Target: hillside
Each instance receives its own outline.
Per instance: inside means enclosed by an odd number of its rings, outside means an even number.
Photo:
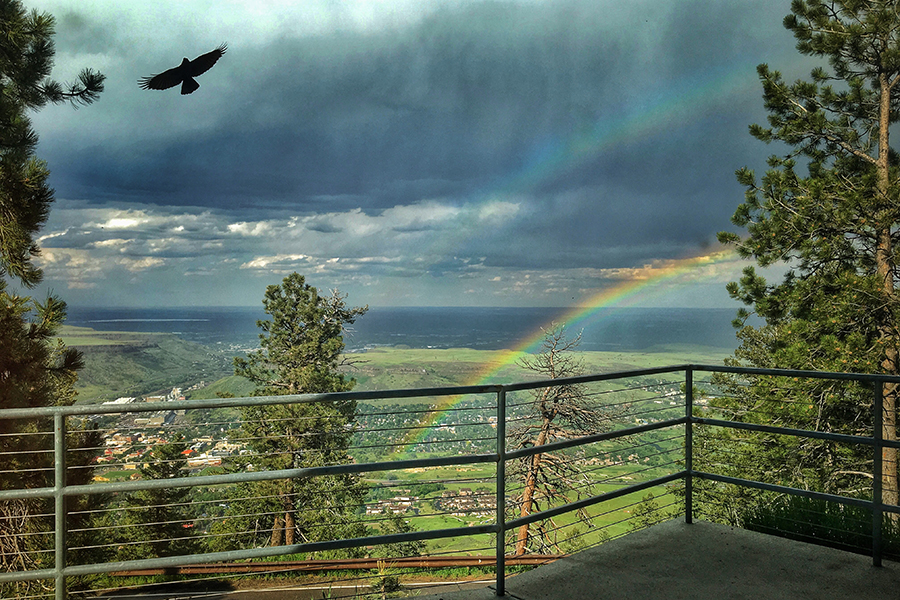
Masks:
[[[233,376],[231,356],[169,334],[121,332],[102,332],[84,328],[64,326],[60,334],[64,342],[83,351],[86,365],[78,381],[79,402],[93,403],[125,396],[140,396],[168,390],[173,387],[198,388],[185,392],[189,398],[211,398],[222,392],[245,397],[254,389],[246,380]],[[415,349],[397,347],[373,349],[368,352],[348,355],[351,364],[343,369],[347,375],[357,380],[356,390],[374,390],[467,385],[478,383],[507,383],[536,377],[516,365],[516,356],[506,351],[459,349]],[[688,363],[719,363],[730,353],[728,349],[683,346],[679,347],[659,347],[639,352],[585,352],[581,354],[587,373],[618,371],[645,367]]]
[[[163,334],[120,332],[101,332],[85,328],[64,326],[59,335],[67,345],[77,348],[84,354],[85,367],[80,373],[76,388],[79,394],[78,402],[91,403],[109,400],[122,396],[135,396],[151,394],[176,387],[186,387],[202,382],[212,382],[231,374],[231,358],[215,352],[201,345],[185,341],[172,334]]]

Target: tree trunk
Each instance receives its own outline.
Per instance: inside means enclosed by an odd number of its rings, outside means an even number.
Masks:
[[[895,375],[900,371],[895,330],[892,317],[895,292],[891,231],[894,213],[890,201],[889,138],[890,130],[891,84],[886,73],[882,72],[879,76],[880,91],[878,157],[876,162],[877,176],[877,206],[881,207],[878,238],[876,250],[876,272],[879,277],[887,307],[879,333],[886,350],[882,365],[883,373]],[[883,468],[882,482],[884,503],[897,505],[900,501],[898,490],[898,451],[893,448],[884,448],[882,452]],[[883,387],[883,418],[882,435],[884,440],[896,440],[898,385],[889,383]],[[891,517],[896,520],[900,516],[891,512]]]
[[[882,481],[882,499],[885,504],[900,505],[900,493],[898,493],[898,452],[896,448],[883,448],[882,453],[883,468]],[[897,384],[886,384],[884,388],[891,387],[890,395],[886,389],[884,391],[882,436],[885,441],[897,441]],[[889,513],[890,518],[895,521],[900,520],[900,516],[896,513]]]
[[[542,455],[539,453],[532,456],[529,466],[529,470],[523,494],[522,505],[520,511],[520,516],[524,517],[532,513],[533,499],[537,483],[537,476],[540,468],[541,458]],[[520,527],[517,536],[517,540],[515,554],[517,556],[524,554],[527,548],[529,525],[525,524]],[[545,445],[551,420],[545,418],[542,424],[542,428],[535,445],[540,446]]]
[[[296,528],[294,516],[294,511],[289,511],[284,515],[285,531],[285,545],[293,545],[295,542],[295,534]]]
[[[283,521],[281,515],[276,515],[271,534],[270,542],[270,546],[274,547],[282,545]]]

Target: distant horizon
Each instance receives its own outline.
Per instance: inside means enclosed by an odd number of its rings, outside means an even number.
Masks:
[[[581,350],[606,350],[637,349],[669,344],[689,344],[735,348],[736,341],[731,323],[736,313],[733,309],[714,309],[659,307],[599,307],[586,312],[560,307],[375,307],[357,320],[348,332],[347,348],[360,349],[387,346],[406,346],[414,348],[446,348],[501,349],[521,348],[541,339],[543,331],[553,324],[564,325],[572,335],[581,334]],[[258,348],[260,331],[256,322],[267,318],[261,305],[257,307],[199,307],[129,308],[71,307],[67,323],[100,331],[171,333],[190,341],[240,351]]]

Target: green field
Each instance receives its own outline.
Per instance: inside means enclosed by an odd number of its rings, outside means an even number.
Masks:
[[[89,328],[64,325],[60,327],[59,334],[66,344],[83,348],[101,346],[146,346],[152,344],[154,340],[165,334],[140,333],[128,332],[101,332]]]
[[[463,349],[404,349],[382,348],[353,356],[358,363],[347,369],[347,373],[358,381],[355,390],[375,390],[517,382],[537,378],[536,374],[515,364],[524,353],[511,354],[507,351],[494,351]],[[580,352],[586,374],[612,372],[689,363],[720,365],[731,353],[731,349],[693,346],[666,346],[638,352]]]
[[[580,533],[582,545],[593,545],[604,539],[615,538],[628,532],[631,528],[631,518],[635,507],[648,492],[652,492],[657,502],[663,507],[675,502],[669,491],[661,487],[602,502],[586,509],[591,526],[584,525],[573,511],[554,518],[555,525],[563,529],[560,535],[562,552],[571,551],[574,542],[564,540],[573,533]],[[494,465],[467,467],[436,467],[425,469],[410,469],[397,473],[402,479],[391,483],[395,485],[406,483],[413,490],[417,481],[445,481],[447,491],[457,492],[464,487],[472,487],[471,483],[453,483],[461,476],[484,479],[478,485],[487,488],[493,493],[495,486]],[[441,497],[441,492],[434,492],[419,497],[417,514],[404,512],[403,516],[416,530],[430,531],[494,523],[496,518],[493,513],[489,516],[461,516],[441,513],[433,508],[432,502]],[[486,535],[446,538],[429,541],[428,548],[430,553],[490,553],[494,543],[492,535]],[[617,483],[597,484],[591,491],[596,494],[611,492],[622,487],[633,472],[633,467],[623,465],[604,469],[597,477],[620,479]],[[647,479],[664,474],[664,470],[652,470],[642,475]],[[384,483],[380,480],[368,480],[373,484]],[[673,511],[675,507],[668,507],[668,511]]]

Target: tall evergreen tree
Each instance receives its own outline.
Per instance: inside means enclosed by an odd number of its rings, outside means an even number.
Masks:
[[[90,69],[83,70],[75,83],[62,84],[49,78],[55,52],[53,40],[55,21],[52,15],[35,11],[28,12],[19,0],[0,0],[0,191],[0,275],[11,275],[29,287],[40,282],[41,272],[30,260],[40,251],[33,237],[47,219],[54,192],[46,183],[49,172],[46,164],[34,157],[38,139],[27,113],[41,108],[50,103],[88,104],[96,100],[103,89],[104,76]]]
[[[281,395],[349,391],[355,382],[338,370],[342,363],[344,328],[366,312],[367,308],[346,308],[343,295],[335,291],[329,296],[320,296],[316,288],[306,283],[303,276],[293,272],[280,285],[268,286],[262,303],[271,320],[259,320],[261,349],[245,358],[235,358],[235,374],[245,377],[257,385],[254,395]],[[352,517],[365,492],[357,477],[348,474],[295,480],[253,483],[236,487],[227,518],[214,528],[214,533],[233,531],[245,532],[243,536],[213,537],[216,549],[236,545],[254,546],[263,543],[274,546],[363,535],[365,529]],[[244,461],[256,469],[270,470],[309,467],[351,462],[348,452],[356,410],[356,402],[342,401],[242,407],[241,435],[253,453]]]
[[[114,560],[127,560],[192,554],[198,547],[193,531],[194,514],[190,505],[192,488],[160,488],[133,492],[121,504],[121,510],[115,513],[117,544]],[[142,479],[166,479],[184,476],[183,471],[187,463],[184,453],[188,448],[182,438],[156,447],[150,453],[140,471]]]
[[[48,166],[34,156],[38,139],[27,114],[50,103],[88,104],[96,100],[103,87],[103,76],[89,69],[82,72],[75,83],[63,85],[49,78],[54,56],[54,19],[50,14],[26,11],[19,0],[0,0],[0,408],[22,408],[69,404],[75,401],[74,382],[82,361],[79,353],[53,340],[58,327],[65,318],[65,303],[51,297],[42,302],[8,292],[8,278],[30,288],[41,280],[41,272],[31,260],[39,253],[34,237],[47,218],[54,191],[47,185]],[[0,570],[19,570],[50,566],[53,534],[52,510],[43,499],[0,503]],[[31,422],[0,420],[0,490],[52,486],[52,436],[38,434],[52,430],[50,422],[35,419]],[[91,476],[89,452],[77,451],[69,454],[69,484],[85,483]],[[97,433],[79,429],[78,423],[70,423],[70,448],[97,447]],[[0,585],[0,596],[18,597],[34,587],[30,583]],[[75,512],[86,500],[70,499],[69,510]],[[76,529],[84,516],[73,516],[69,524]],[[69,539],[78,546],[77,534]]]
[[[766,173],[759,181],[749,168],[739,170],[736,177],[748,189],[732,220],[748,234],[721,233],[719,239],[736,247],[739,254],[765,267],[781,262],[788,267],[785,277],[772,284],[749,266],[740,281],[729,284],[728,291],[766,321],[761,327],[746,326],[747,309],[738,312],[741,344],[731,363],[752,366],[900,374],[900,302],[897,291],[897,244],[900,233],[900,182],[890,135],[900,107],[900,8],[895,0],[794,0],[783,25],[794,34],[800,53],[827,59],[828,66],[814,69],[809,80],[789,83],[765,64],[758,67],[769,126],[751,125],[750,134],[765,142],[778,141],[791,148],[785,156],[770,156]],[[872,390],[835,382],[756,378],[718,377],[729,397],[716,402],[738,420],[777,422],[786,426],[850,433],[868,433],[872,426]],[[738,452],[729,459],[779,482],[826,491],[852,493],[871,486],[871,451],[821,442],[788,447],[782,444],[732,446]],[[883,438],[896,441],[898,386],[883,385]],[[898,504],[897,451],[884,449],[884,501]]]

